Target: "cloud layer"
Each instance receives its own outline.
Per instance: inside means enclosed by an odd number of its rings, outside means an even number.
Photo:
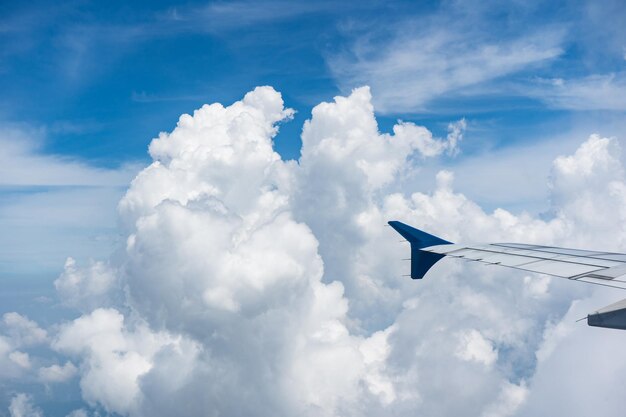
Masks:
[[[454,189],[454,173],[439,171],[434,193],[397,193],[398,185],[417,174],[424,159],[457,152],[465,123],[452,124],[447,138],[436,138],[424,127],[400,121],[389,134],[379,132],[368,87],[315,107],[302,132],[302,159],[284,162],[273,149],[273,138],[294,113],[272,87],[259,87],[231,106],[212,103],[181,117],[173,131],[160,134],[148,147],[153,162],[138,174],[117,207],[126,243],[108,260],[82,266],[70,258],[55,285],[62,303],[76,311],[76,318],[45,330],[18,313],[5,314],[0,341],[1,378],[36,380],[54,390],[62,384],[78,384],[85,406],[71,415],[87,415],[95,410],[131,416],[264,415],[280,416],[453,415],[510,416],[548,407],[542,391],[560,374],[560,352],[582,353],[566,342],[584,339],[585,355],[599,354],[604,333],[593,333],[599,344],[585,340],[588,328],[571,324],[571,315],[579,312],[571,300],[600,301],[619,294],[598,293],[584,286],[482,266],[442,260],[423,281],[405,280],[407,248],[384,223],[391,219],[402,220],[453,241],[518,241],[626,250],[626,232],[614,226],[626,221],[626,183],[616,140],[592,135],[574,154],[554,161],[550,183],[551,217],[542,219],[499,209],[489,213]],[[30,394],[14,393],[9,409],[13,416],[40,412]],[[626,362],[618,358],[603,369],[625,370]],[[35,345],[47,346],[47,356],[28,349]]]

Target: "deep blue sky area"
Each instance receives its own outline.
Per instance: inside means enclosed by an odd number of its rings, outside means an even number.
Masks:
[[[565,19],[582,12],[572,3],[551,2],[549,6],[463,10],[452,2],[346,2],[338,5],[330,2],[271,2],[262,7],[256,2],[194,2],[179,4],[168,2],[100,2],[79,1],[60,4],[47,2],[4,2],[0,7],[0,120],[5,124],[20,124],[46,131],[43,151],[81,158],[102,166],[114,166],[132,159],[145,159],[146,144],[161,131],[171,130],[180,114],[190,112],[207,102],[232,103],[257,85],[271,85],[282,92],[287,105],[299,111],[294,121],[285,125],[275,145],[284,158],[298,158],[302,122],[309,117],[312,106],[367,82],[367,76],[342,77],[335,62],[354,54],[355,46],[365,39],[375,46],[371,54],[403,46],[395,29],[414,24],[447,29],[439,16],[450,10],[469,23],[479,14],[486,33],[476,34],[476,43],[519,37],[543,23],[554,31],[565,31],[569,23]],[[504,130],[488,135],[497,142],[518,139],[517,125],[531,128],[561,114],[558,109],[545,107],[536,97],[527,98],[506,84],[541,76],[587,75],[590,65],[582,60],[589,55],[601,56],[604,73],[622,69],[624,59],[610,59],[572,36],[563,41],[561,54],[548,65],[532,64],[495,79],[491,91],[455,95],[453,89],[428,100],[421,109],[386,104],[380,122],[382,130],[388,130],[397,118],[423,123],[437,133],[444,132],[447,122],[463,117]],[[375,96],[384,86],[372,88]],[[419,31],[410,39],[419,41]],[[523,26],[531,18],[533,26]]]
[[[50,131],[46,144],[47,151],[87,158],[108,165],[139,157],[145,152],[147,142],[161,130],[171,130],[180,114],[192,111],[205,103],[235,101],[257,85],[271,85],[283,92],[286,103],[300,111],[295,122],[284,128],[291,140],[279,141],[279,150],[287,157],[297,157],[299,126],[318,99],[330,99],[339,92],[325,64],[324,55],[333,51],[338,37],[338,20],[371,13],[346,7],[345,13],[338,15],[336,10],[289,3],[276,4],[277,13],[285,13],[285,18],[274,21],[254,10],[255,6],[239,5],[244,15],[228,10],[209,17],[211,3],[176,5],[162,3],[130,4],[71,2],[60,6],[3,4],[1,13],[8,27],[3,36],[0,87],[4,92],[2,100],[2,118],[7,121],[45,127]],[[207,22],[200,21],[199,13],[207,13]],[[219,7],[229,8],[229,3],[214,3]]]

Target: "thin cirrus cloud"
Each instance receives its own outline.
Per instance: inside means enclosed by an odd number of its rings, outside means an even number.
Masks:
[[[377,110],[387,113],[433,112],[443,109],[456,99],[471,100],[489,108],[489,100],[505,98],[511,103],[523,104],[525,99],[535,100],[536,106],[545,106],[550,109],[622,111],[626,109],[623,66],[624,18],[623,8],[614,2],[600,8],[592,2],[566,5],[556,2],[553,9],[547,9],[540,13],[541,8],[533,2],[504,9],[500,5],[452,2],[444,4],[434,12],[417,17],[409,15],[382,27],[368,27],[364,30],[357,25],[345,25],[346,45],[336,52],[327,54],[328,67],[341,88],[348,90],[362,84],[370,85],[374,93]]]
[[[365,84],[370,85],[376,97],[375,102],[377,110],[384,112],[410,112],[425,111],[434,99],[463,95],[463,90],[472,88],[471,95],[489,95],[494,88],[493,83],[505,77],[517,74],[527,69],[543,65],[563,54],[563,31],[558,29],[545,29],[507,39],[500,39],[454,23],[448,28],[429,28],[425,30],[420,21],[410,21],[398,25],[390,40],[373,40],[369,37],[357,38],[347,52],[329,57],[329,67],[341,86],[350,87]]]
[[[0,155],[0,186],[124,186],[136,171],[138,166],[134,164],[128,164],[117,169],[100,168],[66,157],[47,154],[40,149],[43,142],[41,129],[25,128],[7,126],[0,128],[0,145],[3,151]],[[62,128],[67,130],[67,126]]]
[[[0,145],[2,149],[0,156],[0,226],[4,232],[0,237],[0,270],[4,273],[41,273],[53,269],[65,259],[68,250],[73,247],[79,250],[81,256],[94,256],[116,239],[115,201],[120,198],[124,189],[140,167],[135,163],[128,163],[116,168],[97,167],[74,158],[45,153],[41,148],[47,129],[10,126],[4,126],[0,131]],[[48,129],[78,129],[73,125],[57,125]]]
[[[4,47],[0,55],[14,56],[27,55],[39,49],[43,49],[42,56],[46,56],[46,66],[52,63],[56,78],[67,86],[69,91],[78,91],[104,76],[124,58],[138,53],[140,47],[155,42],[196,34],[228,39],[229,34],[266,24],[272,25],[317,13],[333,14],[335,8],[333,2],[320,2],[314,3],[275,1],[261,3],[248,1],[228,2],[195,3],[158,10],[152,10],[139,6],[129,9],[126,19],[119,19],[115,16],[105,19],[89,8],[85,10],[74,4],[69,4],[46,13],[18,10],[9,15],[5,22],[0,21],[0,27],[6,26],[5,34],[0,29],[0,42]],[[0,61],[0,70],[4,64],[9,68],[18,67],[16,63]],[[71,19],[75,14],[81,14],[81,20]],[[25,22],[22,26],[13,22]]]
[[[336,4],[327,1],[313,2],[291,2],[274,0],[269,2],[260,3],[252,1],[216,2],[203,6],[197,6],[172,8],[160,15],[163,20],[175,24],[185,23],[188,29],[214,32],[224,30],[239,29],[243,26],[250,26],[269,22],[272,23],[285,20],[312,13],[336,11]],[[181,25],[178,29],[183,30],[185,25]]]
[[[583,77],[566,79],[560,78],[545,79],[541,78],[535,80],[530,85],[518,87],[526,94],[537,98],[545,102],[549,107],[576,111],[585,110],[595,110],[626,111],[626,72],[604,74],[594,74]]]

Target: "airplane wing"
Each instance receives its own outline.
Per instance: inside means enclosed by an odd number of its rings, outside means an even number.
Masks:
[[[411,244],[411,279],[421,279],[434,264],[445,256],[492,265],[496,265],[600,285],[622,289],[626,289],[626,254],[562,248],[547,246],[514,243],[456,244],[447,241],[397,221],[390,221],[389,224]],[[626,299],[600,310],[588,316],[588,324],[594,326],[626,329]]]

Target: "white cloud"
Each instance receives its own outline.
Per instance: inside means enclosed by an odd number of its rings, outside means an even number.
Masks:
[[[457,19],[440,16],[429,19],[409,20],[390,25],[391,29],[382,30],[384,36],[369,34],[357,37],[349,52],[331,57],[328,64],[340,85],[346,89],[365,84],[370,85],[375,97],[376,109],[384,113],[425,111],[434,99],[463,95],[463,89],[473,88],[473,95],[480,95],[482,86],[484,93],[492,89],[487,84],[499,79],[546,63],[562,54],[562,32],[551,28],[537,29],[518,36],[495,39],[480,26],[485,22],[476,22],[464,15]]]
[[[27,346],[42,343],[47,339],[47,332],[43,329],[39,327],[37,323],[15,312],[11,312],[3,314],[3,323],[7,330],[7,332],[16,346]]]
[[[77,372],[77,368],[68,360],[64,365],[61,366],[57,364],[54,364],[50,366],[40,368],[38,372],[39,379],[45,383],[56,382],[64,382],[70,379],[75,376]]]
[[[491,365],[497,360],[498,354],[497,352],[488,340],[483,337],[481,333],[473,329],[459,336],[459,344],[455,353],[457,357],[467,361],[473,361],[481,363],[487,366]]]
[[[115,271],[102,262],[93,262],[86,268],[80,268],[76,266],[76,260],[69,258],[65,261],[64,272],[54,281],[54,285],[61,299],[66,305],[84,310],[91,310],[97,307],[102,307],[110,304],[111,294],[117,282]]]
[[[538,99],[551,109],[622,111],[626,109],[626,76],[620,67],[624,52],[624,27],[620,2],[607,2],[598,5],[591,1],[549,11],[534,1],[508,3],[490,2],[452,2],[438,4],[417,14],[388,17],[385,25],[366,25],[358,20],[342,25],[348,44],[327,55],[328,65],[340,88],[346,91],[363,84],[371,85],[377,110],[384,113],[427,113],[459,108],[459,101],[464,103],[461,108],[472,113],[485,109],[502,110],[502,103],[510,110],[528,106],[527,98]],[[511,99],[515,100],[514,108],[510,105]]]
[[[8,339],[4,337],[0,336],[0,368],[4,376],[11,376],[15,373],[14,366],[14,362],[9,360],[9,355],[11,352],[11,346]]]
[[[13,193],[8,188],[1,198],[0,209],[0,227],[4,232],[0,237],[0,261],[3,273],[57,274],[69,254],[82,261],[113,251],[118,237],[115,212],[116,203],[123,195],[124,190],[113,187],[66,188],[36,189],[28,187]]]
[[[23,352],[19,351],[12,351],[8,356],[10,360],[22,368],[23,368],[27,369],[31,367],[30,359],[28,353]]]
[[[19,393],[12,397],[11,402],[9,407],[10,417],[43,417],[43,412],[37,407],[32,403],[32,398],[30,395],[23,393]]]
[[[462,121],[450,125],[450,133],[446,140],[436,139],[428,129],[411,123],[400,122],[393,127],[393,135],[379,133],[372,103],[372,96],[368,87],[362,87],[354,90],[349,97],[335,97],[334,103],[322,103],[314,108],[312,119],[306,122],[302,134],[303,146],[300,164],[302,169],[295,174],[306,175],[311,171],[315,175],[323,175],[322,179],[326,180],[339,170],[346,175],[338,184],[349,181],[360,182],[363,177],[367,179],[366,185],[372,189],[378,189],[392,181],[407,168],[406,160],[415,153],[424,157],[436,156],[447,150],[452,153],[457,151],[457,143],[466,124]],[[327,181],[310,181],[310,188]],[[339,163],[349,163],[346,168]]]
[[[614,225],[623,223],[620,213],[624,205],[617,191],[624,182],[615,140],[590,137],[571,158],[572,164],[591,164],[592,170],[568,172],[558,158],[553,168],[552,189],[555,218],[543,221],[527,214],[517,216],[500,209],[488,214],[466,197],[454,191],[451,173],[443,172],[437,175],[437,188],[432,194],[416,193],[410,196],[385,193],[385,186],[392,187],[389,182],[371,182],[358,165],[360,149],[377,140],[375,131],[364,129],[372,123],[373,116],[364,111],[362,118],[350,118],[338,99],[337,104],[324,104],[323,112],[315,113],[303,133],[303,150],[298,175],[300,188],[296,188],[295,209],[298,217],[305,220],[320,242],[320,253],[325,263],[325,279],[341,279],[346,288],[351,318],[366,329],[376,329],[384,323],[394,322],[396,327],[386,368],[388,379],[413,387],[409,392],[398,385],[394,387],[397,401],[390,406],[437,415],[472,414],[467,408],[471,400],[481,405],[473,414],[479,414],[485,404],[494,404],[485,413],[512,414],[525,399],[524,390],[514,382],[533,373],[535,352],[541,342],[544,328],[554,316],[563,314],[570,300],[591,290],[536,278],[541,284],[534,285],[510,272],[442,261],[423,282],[402,281],[399,277],[408,266],[395,262],[407,248],[394,243],[398,238],[381,227],[389,219],[403,220],[454,241],[523,241],[620,249],[624,247]],[[462,353],[473,362],[492,365],[492,370],[478,379],[473,364],[450,366],[458,341],[448,335],[459,334],[474,335],[473,330],[484,337],[467,340]],[[596,202],[608,215],[595,218],[581,216],[577,208],[582,202]],[[460,397],[452,404],[443,404],[437,399],[454,389],[456,383],[463,385],[457,390],[469,393],[467,399]],[[492,396],[497,386],[514,386],[499,399]],[[338,152],[325,154],[326,140],[333,141]],[[406,160],[407,153],[397,152],[388,164]],[[445,373],[452,382],[440,383],[436,376]],[[438,371],[434,373],[428,365],[435,363]],[[464,378],[468,373],[474,375],[471,382]],[[397,170],[391,182],[401,178]],[[596,233],[607,228],[607,234]],[[360,107],[357,97],[353,105]],[[313,129],[316,122],[322,127]],[[507,352],[497,356],[496,351]]]
[[[549,295],[549,287],[552,279],[548,276],[541,276],[524,276],[524,282],[526,285],[526,290],[530,296],[540,298],[545,297]]]
[[[0,381],[16,381],[28,376],[32,365],[30,355],[26,352],[19,350],[20,344],[18,340],[0,334]]]
[[[23,186],[121,186],[127,184],[137,170],[137,165],[126,166],[116,170],[112,169],[97,168],[76,160],[65,157],[45,154],[39,149],[41,141],[42,132],[35,129],[26,129],[7,126],[1,126],[0,131],[0,146],[3,150],[0,156],[0,185]]]
[[[303,129],[302,157],[298,163],[282,161],[271,147],[278,123],[292,115],[279,94],[269,87],[260,87],[229,107],[213,104],[182,117],[173,132],[163,133],[149,145],[154,162],[136,177],[118,208],[127,243],[108,262],[80,269],[70,261],[57,283],[62,296],[85,314],[54,329],[51,346],[57,355],[67,356],[72,362],[38,368],[40,382],[69,380],[76,371],[83,398],[89,405],[127,416],[198,415],[209,409],[223,415],[363,416],[368,415],[512,415],[543,403],[535,388],[552,380],[546,375],[571,333],[559,331],[572,300],[596,294],[590,287],[530,276],[506,269],[442,260],[422,282],[400,278],[409,266],[397,260],[409,251],[385,222],[397,218],[453,241],[520,241],[626,250],[625,233],[614,224],[624,224],[626,187],[617,140],[592,136],[572,155],[555,159],[550,188],[553,218],[543,219],[499,209],[489,213],[455,189],[453,171],[438,172],[434,192],[401,193],[393,191],[428,158],[456,148],[462,125],[453,126],[447,139],[435,139],[426,128],[400,122],[390,135],[378,131],[368,88],[317,106]],[[0,339],[0,366],[4,366],[17,347],[7,336]],[[108,296],[112,283],[124,290],[116,297]],[[441,401],[454,391],[455,401]]]
[[[525,401],[528,394],[528,390],[524,383],[518,385],[506,382],[502,388],[499,396],[493,404],[490,404],[482,414],[482,417],[507,417],[515,414],[519,408]]]
[[[267,1],[262,4],[252,1],[241,0],[225,3],[214,3],[206,5],[199,9],[195,8],[185,10],[180,8],[170,10],[168,16],[172,21],[189,27],[189,25],[200,31],[222,31],[236,28],[240,30],[242,26],[272,23],[279,21],[292,19],[307,14],[333,10],[336,4],[323,1],[312,3],[294,3],[278,0]]]
[[[455,155],[459,153],[459,143],[462,139],[463,133],[467,127],[466,119],[462,119],[458,121],[448,125],[448,129],[447,142],[446,146],[448,154]]]
[[[65,417],[88,417],[89,415],[87,411],[83,409],[78,409],[74,410]]]
[[[377,350],[368,350],[367,364],[359,347],[366,339],[351,334],[346,325],[347,304],[341,283],[322,283],[323,266],[317,251],[317,240],[306,225],[295,221],[291,209],[294,163],[282,161],[272,148],[272,137],[277,133],[275,123],[291,116],[292,110],[284,109],[281,96],[272,89],[265,86],[247,94],[244,100],[226,108],[216,104],[199,109],[193,116],[183,115],[173,133],[163,134],[150,145],[150,153],[156,161],[139,175],[120,204],[120,213],[130,232],[126,250],[125,276],[132,306],[155,327],[183,333],[200,342],[203,349],[189,373],[178,382],[161,381],[159,364],[142,378],[147,387],[161,387],[182,400],[193,392],[190,380],[210,394],[193,407],[210,407],[224,413],[335,415],[343,403],[355,403],[366,379],[372,397],[393,395],[378,368]],[[363,164],[375,162],[368,155],[381,158],[378,171],[360,170],[374,185],[389,180],[395,168],[387,166],[385,158],[394,159],[393,152],[414,148],[428,133],[422,130],[402,134],[396,144],[391,136],[381,136],[376,146],[385,154],[377,155],[374,149],[361,148]],[[356,92],[350,100],[339,98],[347,111],[352,111],[357,121],[364,113],[367,131],[376,132],[367,89]],[[169,406],[161,402],[157,391],[150,391],[142,405],[146,413],[168,413]],[[352,144],[327,141],[328,145],[350,153]],[[250,397],[248,402],[233,401],[235,391]],[[267,377],[273,380],[271,392],[264,387]],[[165,365],[179,355],[166,354]],[[339,370],[335,365],[339,359],[343,365]],[[314,111],[322,117],[323,107]],[[304,130],[317,128],[313,123]],[[368,379],[369,372],[378,374]]]
[[[69,413],[66,417],[88,417],[89,415],[89,413],[84,409],[76,409]],[[96,416],[98,415],[97,413]]]
[[[396,400],[396,391],[393,383],[386,374],[385,369],[385,364],[391,352],[391,347],[389,343],[389,337],[395,330],[395,326],[391,326],[383,331],[379,331],[375,333],[361,344],[360,348],[365,364],[369,369],[365,377],[365,381],[370,391],[374,394],[379,396],[383,404],[389,404]]]
[[[139,169],[135,163],[114,169],[98,168],[78,159],[59,155],[46,154],[42,148],[43,140],[48,129],[1,125],[0,130],[0,186],[4,186],[0,192],[0,227],[4,232],[0,237],[0,267],[3,273],[25,273],[36,274],[56,272],[59,264],[69,253],[81,260],[112,250],[116,235],[115,202],[122,196],[124,188]]]
[[[78,409],[73,411],[66,416],[67,417],[89,417],[89,413],[85,410],[81,408]]]
[[[577,110],[603,110],[622,111],[626,110],[626,72],[605,74],[593,74],[578,78],[564,79],[560,78],[552,79],[539,79],[532,85],[521,86],[520,90],[525,95],[536,97],[544,101],[551,107],[560,109]]]
[[[144,326],[140,326],[132,332],[125,329],[123,315],[113,309],[98,309],[63,326],[52,345],[55,350],[82,359],[80,384],[84,399],[91,404],[99,403],[108,411],[125,415],[132,412],[140,399],[139,377],[149,371],[152,366],[151,360],[156,351],[171,340],[161,335],[152,333]],[[42,376],[58,380],[72,373],[73,364],[67,369],[47,369]]]
[[[541,414],[555,414],[579,417],[600,414],[611,417],[617,417],[623,415],[623,399],[620,389],[626,381],[626,362],[622,353],[624,346],[622,331],[591,328],[576,322],[590,312],[620,299],[620,294],[610,290],[595,291],[591,296],[573,303],[563,320],[551,327],[545,334],[538,356],[539,360],[537,370],[529,387],[528,398],[517,414],[521,417],[534,416]],[[571,401],[572,397],[580,400]]]

